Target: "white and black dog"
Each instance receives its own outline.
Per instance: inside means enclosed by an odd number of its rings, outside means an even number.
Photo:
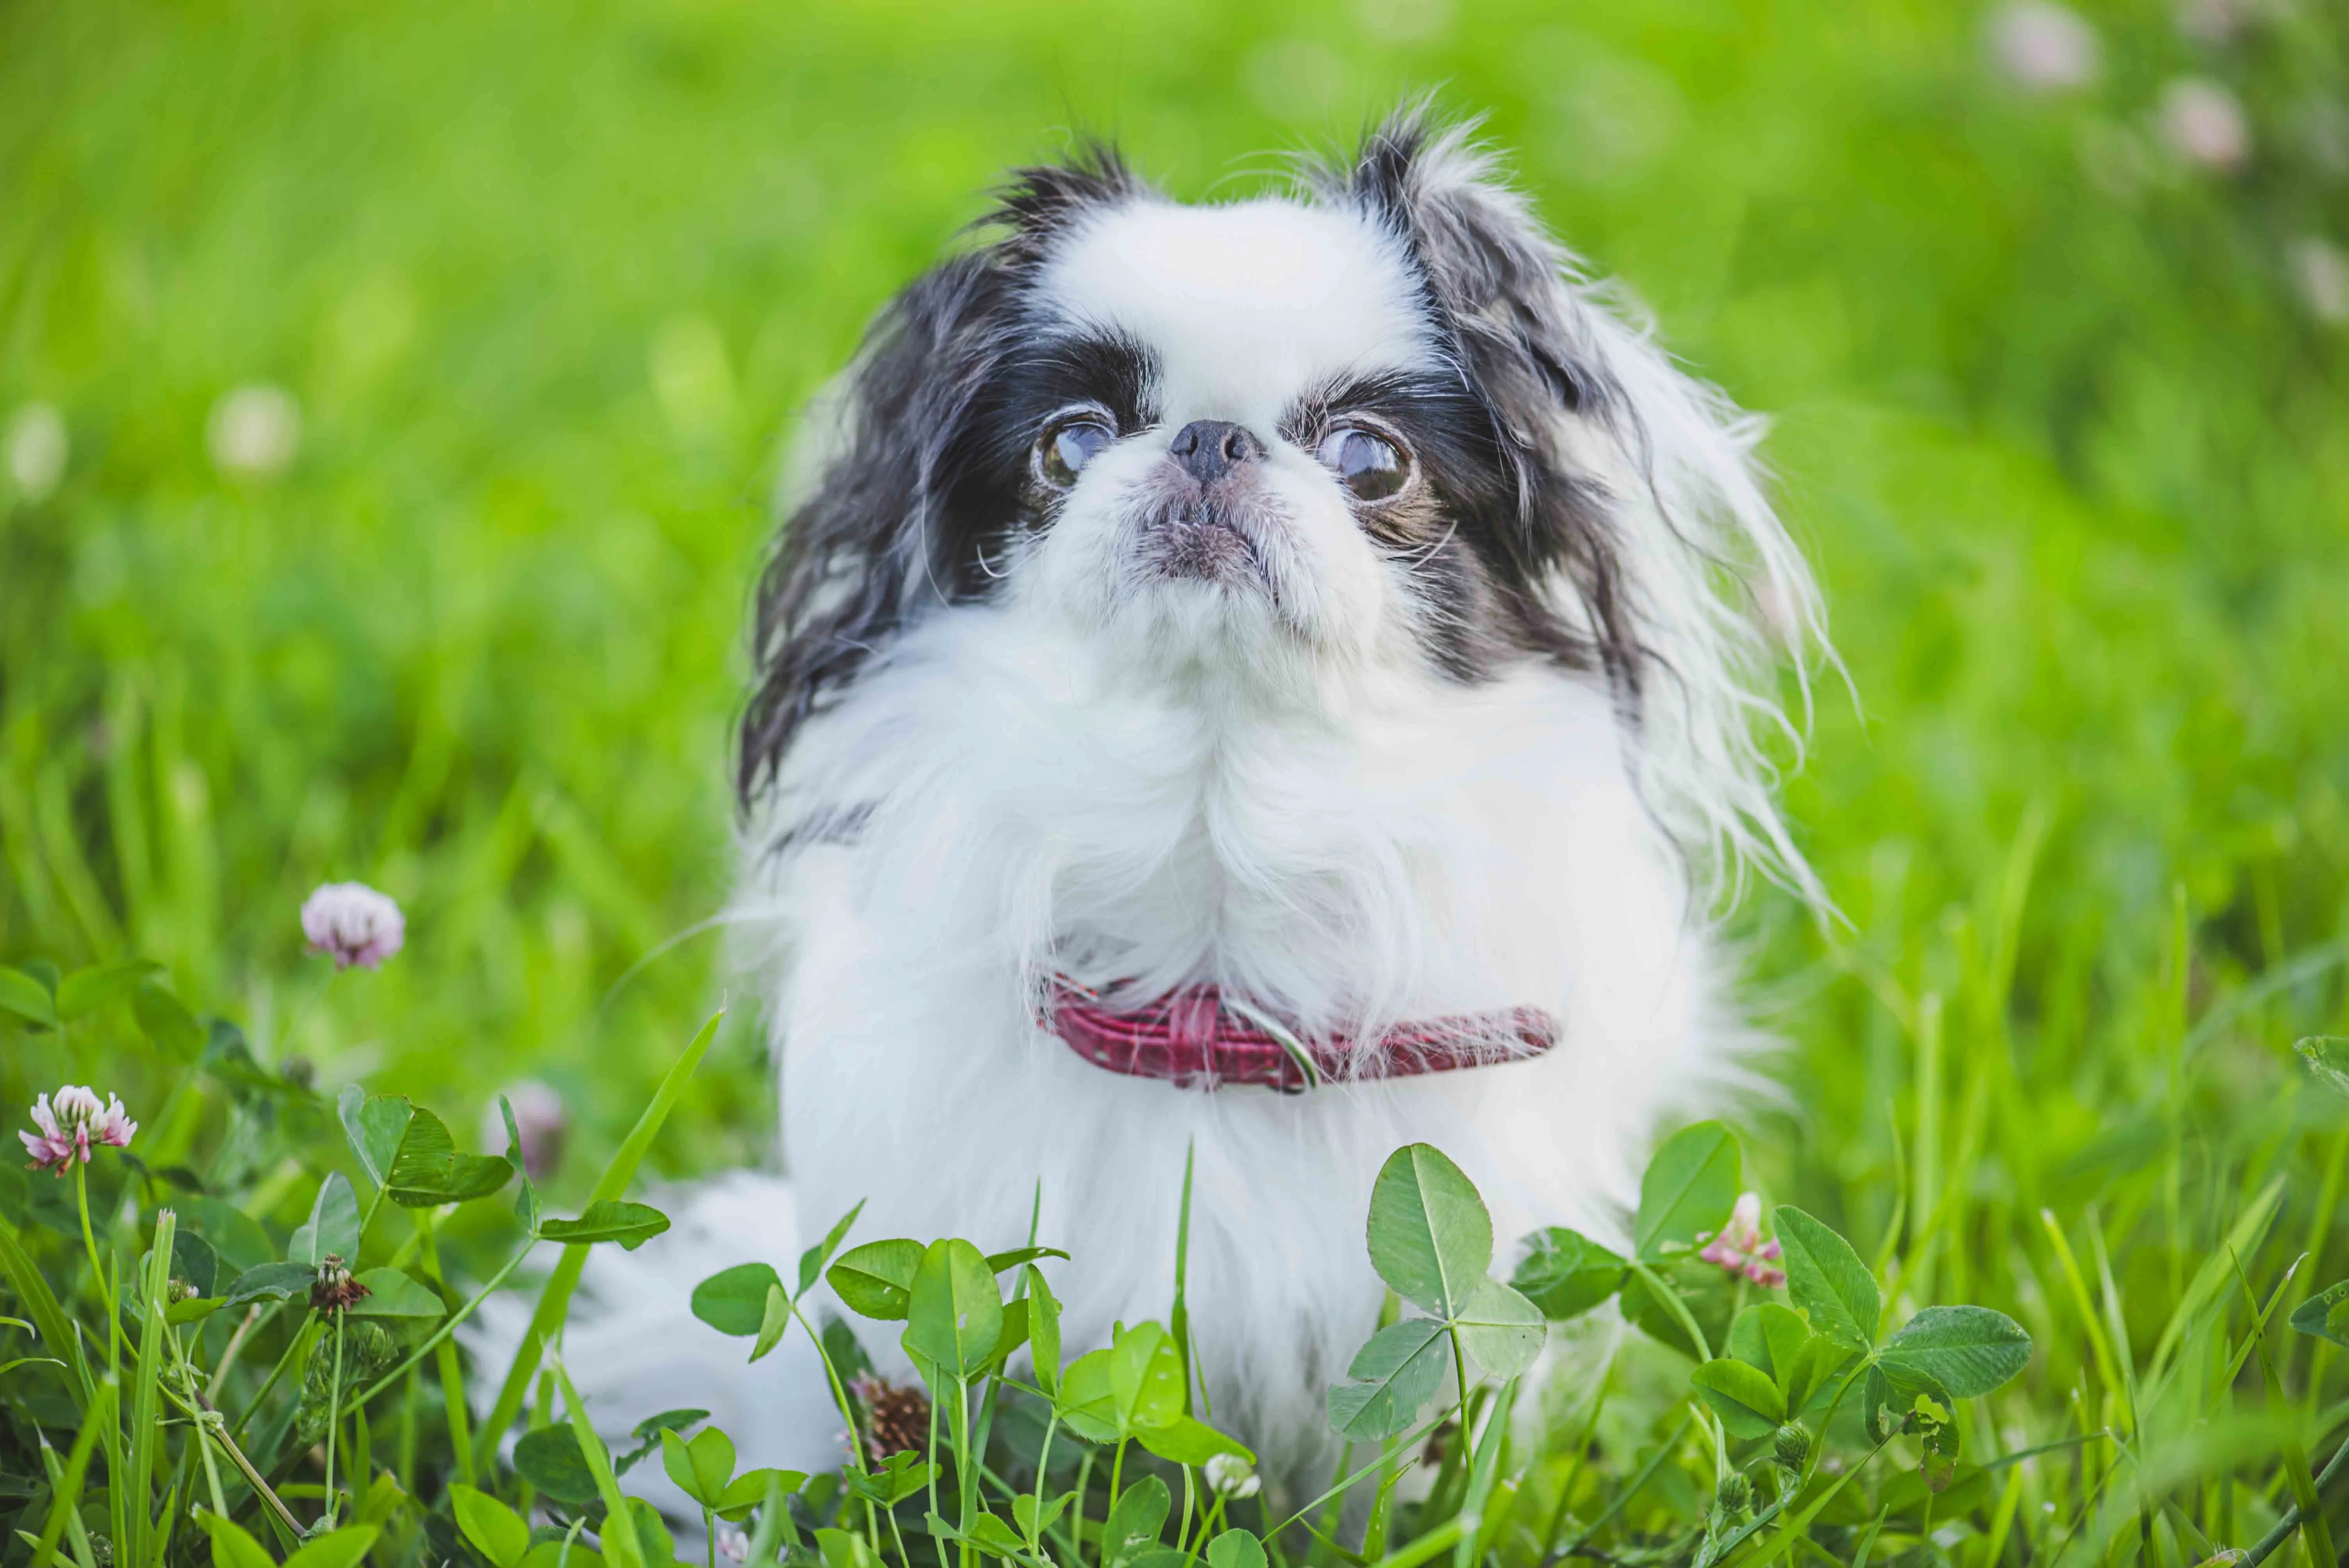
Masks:
[[[1399,1144],[1432,1140],[1478,1181],[1505,1240],[1544,1222],[1614,1233],[1630,1175],[1658,1119],[1719,1088],[1748,1039],[1728,1001],[1713,916],[1742,866],[1812,886],[1774,806],[1764,749],[1780,659],[1822,645],[1813,583],[1755,479],[1755,424],[1682,372],[1584,275],[1463,132],[1407,111],[1276,195],[1195,207],[1160,196],[1103,149],[1017,174],[975,242],[906,286],[809,421],[779,549],[761,589],[739,778],[748,830],[739,911],[778,1049],[787,1179],[720,1183],[668,1241],[595,1275],[608,1315],[573,1332],[573,1365],[604,1368],[616,1423],[665,1404],[704,1403],[763,1458],[837,1463],[838,1422],[808,1367],[741,1368],[742,1347],[685,1319],[682,1293],[707,1269],[790,1252],[864,1199],[856,1238],[964,1236],[990,1250],[1023,1243],[1040,1187],[1040,1239],[1073,1254],[1055,1269],[1071,1354],[1170,1305],[1185,1156],[1195,1156],[1187,1294],[1215,1418],[1282,1466],[1324,1446],[1323,1398],[1381,1310],[1362,1231],[1372,1177]]]

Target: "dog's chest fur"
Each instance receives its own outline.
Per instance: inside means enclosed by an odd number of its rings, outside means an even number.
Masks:
[[[1714,1005],[1709,944],[1688,918],[1682,872],[1625,777],[1614,705],[1593,686],[1533,667],[1470,693],[1423,675],[1361,668],[1302,689],[1247,679],[1139,680],[1092,645],[1001,609],[973,607],[930,619],[801,739],[763,842],[793,816],[856,828],[758,861],[744,909],[761,937],[782,1069],[784,1149],[806,1236],[863,1198],[859,1237],[962,1235],[992,1251],[1038,1237],[1073,1254],[1055,1270],[1071,1354],[1106,1340],[1112,1325],[1168,1314],[1185,1160],[1195,1159],[1187,1290],[1216,1416],[1275,1456],[1310,1457],[1322,1446],[1321,1398],[1377,1319],[1381,1289],[1367,1265],[1362,1230],[1371,1177],[1394,1147],[1424,1138],[1461,1161],[1492,1202],[1504,1246],[1533,1223],[1567,1222],[1609,1233],[1632,1153],[1666,1105],[1700,1095],[1733,1055],[1734,1033]],[[1531,1004],[1563,1020],[1562,1044],[1539,1060],[1288,1097],[1255,1088],[1201,1092],[1095,1068],[1033,1023],[1033,982],[1051,971],[1147,993],[1201,980],[1234,987],[1307,1027],[1370,1034],[1381,1023]]]

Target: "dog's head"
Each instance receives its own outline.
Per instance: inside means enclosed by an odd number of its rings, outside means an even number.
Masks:
[[[740,781],[747,803],[774,779],[799,727],[923,615],[984,600],[1071,631],[1131,678],[1308,700],[1366,671],[1468,688],[1533,660],[1608,687],[1619,703],[1651,806],[1691,853],[1728,865],[1744,850],[1806,882],[1771,804],[1756,730],[1778,713],[1764,688],[1775,652],[1816,634],[1813,588],[1748,466],[1754,430],[1609,309],[1466,137],[1406,112],[1371,133],[1351,159],[1309,166],[1292,191],[1230,204],[1186,207],[1156,194],[1102,148],[1018,176],[989,219],[986,243],[942,263],[894,300],[821,414],[814,483],[792,512],[762,589],[755,645],[761,677],[742,730]]]

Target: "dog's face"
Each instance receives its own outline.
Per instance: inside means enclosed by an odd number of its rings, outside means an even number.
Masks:
[[[1330,656],[1369,657],[1381,634],[1406,635],[1413,575],[1386,570],[1390,556],[1443,546],[1446,510],[1422,451],[1443,460],[1447,428],[1474,424],[1470,401],[1434,373],[1435,348],[1407,262],[1393,241],[1357,215],[1274,200],[1212,209],[1140,200],[1112,206],[1074,225],[1042,269],[1030,302],[1037,346],[1010,366],[997,450],[1022,458],[1020,528],[1009,552],[1014,593],[1141,649],[1182,661],[1242,665],[1291,642]]]
[[[798,728],[922,616],[979,602],[1047,620],[1140,679],[1179,683],[1205,676],[1309,693],[1348,672],[1376,666],[1467,687],[1532,661],[1605,685],[1651,740],[1663,717],[1662,771],[1713,770],[1686,787],[1694,836],[1775,839],[1748,737],[1755,632],[1721,592],[1743,574],[1806,616],[1809,583],[1744,466],[1747,436],[1639,335],[1594,304],[1566,257],[1458,132],[1434,133],[1408,115],[1372,134],[1351,162],[1309,170],[1295,191],[1226,205],[1184,207],[1150,191],[1105,151],[1019,175],[994,216],[992,242],[943,263],[893,302],[827,411],[819,481],[791,518],[761,599],[759,687],[745,722],[740,779],[747,801],[775,776]]]
[[[1409,245],[1363,209],[1273,200],[1198,209],[1143,197],[1106,204],[1067,225],[1020,304],[1030,347],[1004,366],[1002,397],[982,413],[984,460],[1016,469],[1017,520],[997,561],[1009,593],[1111,639],[1122,655],[1154,668],[1254,674],[1380,660],[1420,662],[1464,680],[1540,637],[1506,602],[1529,586],[1508,540],[1520,477],[1502,446],[1497,411],[1463,375]]]

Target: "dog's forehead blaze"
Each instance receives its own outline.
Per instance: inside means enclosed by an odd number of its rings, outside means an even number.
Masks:
[[[1270,199],[1209,207],[1141,200],[1104,210],[1072,232],[1052,256],[1038,295],[1078,329],[1115,330],[1148,347],[1159,369],[1167,416],[1226,418],[1268,426],[1297,394],[1337,376],[1423,366],[1428,353],[1428,328],[1417,278],[1402,244],[1370,219],[1352,211]]]

